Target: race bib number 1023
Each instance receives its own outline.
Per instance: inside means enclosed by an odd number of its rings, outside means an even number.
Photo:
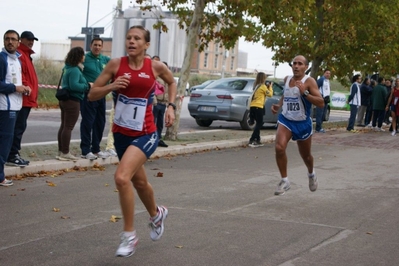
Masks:
[[[138,131],[142,131],[144,122],[147,104],[148,99],[144,98],[130,98],[122,94],[119,94],[115,108],[115,112],[114,123],[122,127]]]

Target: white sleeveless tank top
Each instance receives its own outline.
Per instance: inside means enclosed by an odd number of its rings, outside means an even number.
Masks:
[[[286,118],[293,121],[302,121],[307,119],[305,107],[299,88],[295,86],[290,88],[289,83],[293,76],[288,76],[285,84],[284,91],[284,96],[282,108],[282,115]],[[303,84],[309,76],[305,75],[302,79]]]

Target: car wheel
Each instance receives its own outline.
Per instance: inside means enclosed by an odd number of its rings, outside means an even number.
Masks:
[[[195,119],[198,126],[204,127],[208,127],[212,124],[213,120],[205,119]]]
[[[253,125],[249,125],[249,110],[246,110],[245,115],[244,113],[244,117],[243,119],[240,123],[241,128],[245,130],[253,130],[253,127],[254,129],[256,121]]]
[[[327,108],[326,113],[325,111],[325,115],[323,119],[325,121],[329,121],[330,113],[330,108]]]

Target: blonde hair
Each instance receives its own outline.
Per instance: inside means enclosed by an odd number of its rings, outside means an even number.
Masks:
[[[254,90],[257,86],[265,83],[267,76],[264,72],[258,72],[258,73],[255,80],[253,87]]]

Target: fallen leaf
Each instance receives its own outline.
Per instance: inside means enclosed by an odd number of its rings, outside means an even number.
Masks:
[[[163,173],[162,172],[158,172],[156,175],[156,177],[163,177]]]
[[[110,222],[114,222],[114,223],[119,221],[122,217],[114,216],[116,215],[111,215]]]
[[[374,233],[372,232],[367,232],[366,234],[372,235]]]
[[[16,196],[16,194],[12,194],[9,196]]]
[[[106,183],[105,186],[108,187],[110,185]]]
[[[182,246],[178,245],[174,247],[177,248],[182,249],[184,247]]]
[[[49,186],[53,187],[58,186],[56,184],[50,181],[46,181],[46,182],[48,185]]]
[[[20,191],[25,191],[27,189],[23,188],[20,188],[16,190]]]
[[[59,208],[55,208],[54,206],[53,211],[54,212],[60,212],[60,209]]]
[[[68,216],[61,216],[61,219],[70,219],[70,217]]]

